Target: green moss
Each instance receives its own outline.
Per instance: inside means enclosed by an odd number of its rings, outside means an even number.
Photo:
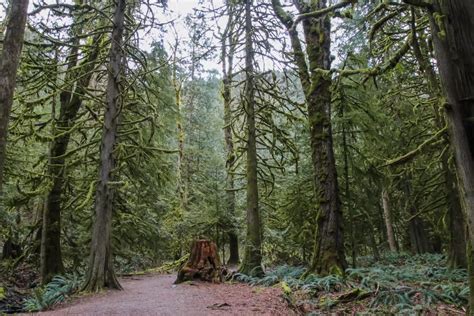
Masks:
[[[2,299],[6,298],[6,292],[4,287],[0,287],[0,300],[4,300]]]
[[[445,31],[441,31],[437,33],[438,37],[442,40],[445,40],[446,36],[446,32]]]
[[[332,265],[330,268],[330,274],[342,276],[344,275],[344,271],[337,265]]]
[[[437,12],[436,12],[432,14],[434,15],[433,16],[435,23],[437,26],[439,30],[439,32],[437,32],[438,37],[442,40],[444,41],[446,38],[446,32],[445,28],[444,23],[445,16]]]
[[[281,281],[281,286],[284,293],[284,294],[289,295],[293,292],[292,291],[289,285],[284,281],[282,283]]]

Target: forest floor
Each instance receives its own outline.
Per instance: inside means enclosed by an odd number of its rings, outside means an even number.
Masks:
[[[200,282],[186,282],[175,286],[176,271],[170,270],[176,262],[129,275],[120,279],[125,291],[106,291],[96,294],[73,294],[83,285],[83,279],[76,275],[57,276],[46,286],[40,288],[38,277],[33,266],[25,264],[17,266],[11,273],[0,273],[0,314],[28,311],[44,311],[36,315],[292,315],[300,314],[310,315],[372,315],[376,314],[399,315],[465,315],[469,296],[468,278],[466,269],[449,269],[444,254],[429,254],[419,255],[386,253],[376,260],[372,257],[357,257],[358,268],[347,268],[345,276],[336,275],[320,276],[305,273],[305,267],[284,265],[268,268],[264,277],[256,278],[237,273],[233,274],[233,281],[216,284]]]
[[[70,301],[55,307],[54,311],[46,311],[35,315],[169,315],[191,315],[195,316],[204,315],[295,315],[284,300],[280,287],[269,287],[251,286],[240,283],[228,283],[216,284],[201,282],[187,282],[177,285],[172,284],[176,278],[176,274],[164,275],[148,274],[150,275],[140,275],[124,278],[121,281],[124,291],[109,291],[94,295],[75,297]]]

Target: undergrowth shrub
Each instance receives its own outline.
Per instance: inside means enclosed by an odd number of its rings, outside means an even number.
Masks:
[[[59,303],[65,301],[68,296],[79,290],[82,282],[76,275],[62,276],[57,275],[45,286],[36,288],[33,292],[33,296],[27,299],[24,303],[24,309],[27,311],[32,312],[44,310],[48,309],[54,305]]]
[[[262,278],[251,277],[243,274],[235,274],[234,279],[253,285],[272,286],[279,283],[295,292],[300,290],[308,295],[293,304],[314,305],[321,309],[326,309],[348,301],[367,300],[365,304],[368,312],[383,311],[389,313],[414,314],[436,310],[435,304],[446,304],[458,307],[466,306],[469,298],[469,288],[467,282],[467,271],[463,269],[447,269],[446,264],[446,258],[439,254],[426,254],[414,256],[406,254],[386,253],[381,260],[368,266],[363,263],[374,262],[371,257],[363,257],[361,267],[347,269],[345,277],[338,275],[330,275],[323,277],[311,274],[305,277],[305,267],[280,266],[271,270]],[[364,296],[356,296],[347,301],[344,296],[351,293],[364,293]]]

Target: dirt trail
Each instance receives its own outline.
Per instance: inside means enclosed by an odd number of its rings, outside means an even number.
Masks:
[[[197,282],[174,285],[175,275],[145,275],[120,280],[125,291],[111,291],[92,296],[74,299],[71,303],[58,307],[53,311],[39,313],[39,315],[159,315],[167,316],[190,315],[194,316],[207,315],[296,315],[287,306],[283,299],[279,288],[271,288],[251,287],[244,284],[214,284]]]

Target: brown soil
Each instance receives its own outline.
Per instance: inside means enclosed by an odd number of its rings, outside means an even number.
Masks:
[[[39,315],[161,315],[165,316],[190,315],[194,316],[207,315],[295,315],[281,296],[281,289],[277,287],[271,288],[251,287],[247,285],[237,283],[231,284],[227,283],[217,284],[198,282],[190,282],[174,285],[176,275],[145,275],[121,279],[124,291],[110,291],[85,297],[76,298],[64,305],[58,306],[55,310],[39,313]]]

